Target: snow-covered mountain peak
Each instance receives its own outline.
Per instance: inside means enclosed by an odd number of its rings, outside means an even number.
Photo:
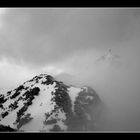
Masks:
[[[105,64],[113,66],[115,66],[115,68],[121,65],[121,60],[119,55],[112,53],[112,51],[110,48],[106,53],[97,59],[96,58],[95,64]]]
[[[90,114],[90,107],[94,105],[94,107],[101,102],[97,94],[92,88],[88,87],[78,87],[66,85],[60,81],[56,81],[52,76],[45,74],[41,74],[36,76],[32,79],[26,82],[21,85],[13,90],[9,91],[5,94],[0,94],[0,124],[4,126],[9,126],[14,129],[18,130],[27,131],[48,131],[63,130],[63,131],[76,129],[78,130],[82,130],[86,129],[87,121],[90,125],[91,117],[92,119],[92,114]],[[88,114],[88,118],[86,117]]]
[[[113,54],[111,49],[109,49],[106,53],[97,59],[97,61],[109,60],[113,61],[114,59],[118,59],[119,57],[120,56],[116,55]]]

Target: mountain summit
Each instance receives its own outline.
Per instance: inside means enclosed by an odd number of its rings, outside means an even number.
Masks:
[[[91,88],[87,86],[81,87],[69,86],[60,81],[56,81],[52,76],[45,74],[41,74],[26,82],[21,85],[13,90],[9,91],[5,94],[0,94],[0,126],[4,127],[9,127],[14,130],[21,131],[73,131],[78,130],[76,131],[89,130],[94,130],[95,124],[98,117],[98,111],[96,108],[101,102],[100,98],[95,91]]]
[[[96,60],[99,61],[108,60],[113,61],[119,59],[119,56],[114,54],[112,54],[112,50],[110,48],[106,53]]]
[[[115,54],[113,54],[111,49],[109,49],[106,53],[97,59],[96,59],[95,63],[98,64],[108,64],[112,66],[119,67],[121,64],[121,60],[119,55]]]

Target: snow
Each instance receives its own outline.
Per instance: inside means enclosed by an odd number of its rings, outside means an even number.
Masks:
[[[12,91],[11,91],[10,95],[7,97],[11,97],[15,92],[15,90],[14,90]]]
[[[8,108],[9,105],[15,101],[13,100],[8,99],[4,104],[3,102],[3,106],[5,109]]]
[[[4,125],[8,125],[13,128],[15,128],[17,127],[13,124],[16,120],[17,116],[17,112],[20,108],[20,107],[16,109],[11,112],[4,118],[2,120],[0,123]]]
[[[61,130],[67,130],[68,128],[68,126],[64,123],[66,119],[66,115],[65,112],[60,109],[59,109],[55,112],[49,116],[50,117],[46,120],[46,116],[45,113],[51,113],[54,108],[56,104],[55,102],[51,100],[55,95],[51,94],[54,92],[55,92],[58,87],[56,87],[56,82],[53,82],[53,84],[45,85],[41,83],[47,81],[46,75],[41,75],[38,77],[42,76],[42,77],[36,84],[36,80],[30,81],[28,81],[23,84],[24,88],[26,87],[29,89],[23,89],[20,91],[20,95],[19,95],[15,98],[14,99],[10,99],[10,97],[11,96],[15,93],[15,90],[12,91],[11,95],[7,98],[9,98],[3,105],[6,110],[4,111],[8,111],[9,108],[7,107],[12,103],[14,103],[18,99],[17,97],[23,97],[23,94],[29,90],[34,88],[37,87],[40,89],[39,94],[39,95],[33,97],[35,97],[32,101],[32,103],[24,113],[24,115],[30,114],[30,117],[33,118],[31,121],[25,124],[19,128],[19,130],[24,131],[51,131],[49,130],[53,129],[54,125],[58,125],[59,126]],[[5,125],[9,125],[13,128],[17,128],[17,124],[12,124],[16,121],[17,117],[17,113],[24,105],[25,101],[21,99],[21,100],[18,101],[18,108],[12,111],[10,111],[8,115],[0,121],[0,123]],[[88,87],[80,88],[72,86],[68,88],[67,88],[72,104],[72,111],[75,113],[74,107],[76,99],[78,96],[80,92],[85,90],[88,91]],[[57,121],[53,124],[44,124],[44,121],[51,120],[54,119]],[[89,99],[93,99],[93,97],[92,96],[88,96],[85,98]],[[87,114],[87,117],[90,121],[90,117],[89,114]],[[1,114],[2,110],[2,108],[0,111]],[[57,113],[57,117],[56,115]]]
[[[6,117],[2,119],[0,123],[4,125],[8,125],[13,128],[17,128],[16,127],[13,123],[16,121],[17,115],[17,111],[13,110],[15,111],[10,112],[10,114],[6,116]]]
[[[84,92],[88,92],[88,87],[84,86],[86,87],[81,87],[86,91]]]
[[[46,82],[48,80],[44,77],[40,79],[40,82]]]
[[[40,90],[39,96],[32,101],[33,102],[31,106],[30,105],[28,109],[25,113],[25,115],[28,113],[32,115],[30,117],[34,118],[32,119],[34,120],[25,125],[21,127],[22,129],[20,130],[40,130],[44,128],[48,130],[54,127],[49,125],[43,127],[43,121],[45,120],[45,116],[44,113],[47,113],[54,109],[54,105],[56,105],[51,101],[52,97],[52,92],[55,92],[55,88],[56,84],[55,82],[51,85],[42,85],[40,82],[48,80],[44,77],[39,80],[39,83],[36,83],[36,81],[31,81],[26,82],[23,84],[24,88],[27,87],[31,89],[32,89],[35,87],[39,87],[41,91]],[[18,108],[14,109],[16,110],[10,111],[9,108],[8,108],[10,104],[15,102],[16,101],[18,96],[16,98],[12,99],[9,98],[14,94],[16,90],[13,90],[10,95],[11,96],[7,96],[8,98],[8,99],[3,105],[3,107],[6,109],[4,110],[9,112],[9,113],[6,117],[2,119],[0,123],[4,125],[9,125],[10,127],[15,128],[17,127],[16,124],[12,124],[16,121],[17,117],[17,112],[24,106],[24,102],[26,102],[22,100],[18,101]],[[20,95],[20,97],[28,90],[23,89],[22,88]],[[0,110],[0,113],[4,112],[1,108]],[[42,103],[42,106],[39,105]]]
[[[32,88],[30,87],[36,84],[36,81],[33,81],[29,82],[29,81],[25,83],[24,86],[25,87],[27,87]]]
[[[34,131],[41,130],[45,130],[49,131],[49,130],[53,129],[53,128],[55,124],[51,124],[45,125],[42,123],[44,122],[46,118],[45,113],[52,113],[50,112],[54,109],[55,103],[51,101],[52,97],[53,97],[52,92],[55,92],[55,87],[56,83],[55,82],[51,85],[44,85],[36,84],[35,87],[39,87],[41,90],[39,96],[35,99],[33,101],[33,105],[29,107],[27,111],[24,113],[30,113],[33,120],[25,125],[24,125],[19,129],[22,130],[29,130]],[[66,117],[65,113],[59,110],[58,109],[57,123],[56,123],[62,130],[66,130],[67,128],[63,121],[67,118]],[[55,113],[48,118],[48,120],[54,118],[55,120]],[[39,105],[42,104],[41,106]]]
[[[33,87],[38,87],[40,88],[40,92],[38,97],[33,100],[32,106],[29,107],[28,112],[30,112],[33,116],[37,115],[37,114],[42,112],[43,111],[50,112],[52,109],[54,105],[51,105],[52,93],[53,92],[55,92],[55,83],[52,85],[46,85],[48,86],[44,85],[36,84],[36,85],[32,87],[35,88]],[[39,105],[42,103],[42,106]]]
[[[86,96],[86,100],[87,99],[93,100],[95,98],[92,96],[88,96],[90,95]]]
[[[45,128],[43,127],[43,123],[45,119],[45,115],[43,114],[48,113],[50,113],[54,108],[55,103],[51,101],[52,97],[53,97],[52,92],[55,92],[55,87],[56,83],[55,82],[51,85],[47,85],[47,86],[45,85],[37,84],[32,87],[32,88],[37,87],[41,88],[40,89],[40,92],[38,97],[34,99],[32,104],[25,113],[27,114],[30,113],[33,118],[33,120],[27,124],[23,126],[22,126],[20,130],[42,130],[43,128],[48,130],[52,128],[52,124],[51,126],[45,126]],[[42,104],[41,106],[39,105]]]
[[[39,115],[33,118],[33,120],[32,120],[28,123],[24,125],[20,128],[20,130],[27,131],[36,131],[47,130],[48,131],[54,127],[51,125],[45,125],[47,126],[43,127],[43,122],[45,119],[45,114],[44,117],[41,113],[41,115]]]
[[[7,94],[8,89],[0,89],[0,94],[4,94],[4,96],[6,92]]]
[[[24,103],[21,99],[18,103],[18,108],[17,108],[14,110],[9,112],[9,113],[6,117],[2,119],[0,123],[4,125],[8,125],[13,128],[16,128],[16,125],[12,124],[16,121],[17,116],[17,112],[23,107]],[[12,103],[14,103],[15,100],[7,100],[7,101],[4,105],[3,103],[5,109],[6,108]],[[4,110],[7,111],[8,111],[8,109]]]
[[[72,110],[74,113],[74,104],[76,100],[77,96],[78,98],[79,92],[83,91],[83,89],[75,87],[70,87],[69,89],[68,87],[68,92],[72,102]]]
[[[24,102],[26,101],[21,100],[19,101],[18,102],[18,108],[20,109],[24,106]]]
[[[57,123],[57,124],[61,129],[62,130],[67,130],[67,126],[64,124],[64,120],[66,120],[66,114],[63,112],[59,110],[58,116],[59,120]]]

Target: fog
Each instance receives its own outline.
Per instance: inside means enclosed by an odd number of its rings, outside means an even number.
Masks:
[[[77,57],[81,58],[79,59],[74,58],[75,61],[69,66],[73,65],[73,72],[71,69],[71,74],[65,73],[62,74],[57,77],[58,79],[63,81],[68,84],[71,84],[79,86],[88,85],[92,87],[97,93],[98,94],[105,105],[105,109],[102,114],[100,120],[97,125],[97,130],[100,131],[139,131],[140,129],[140,108],[139,110],[140,102],[140,84],[139,86],[140,81],[140,77],[139,70],[140,72],[139,61],[139,57],[138,55],[140,50],[139,50],[138,46],[134,47],[135,46],[131,47],[125,48],[125,51],[120,49],[117,52],[116,50],[117,54],[121,57],[116,62],[112,63],[109,60],[103,61],[100,63],[93,63],[97,60],[93,56],[91,60],[91,52],[87,52],[88,55],[83,55],[81,52],[81,56],[77,53]],[[128,42],[127,43],[123,45],[133,45],[132,43]],[[136,44],[136,41],[132,42]]]

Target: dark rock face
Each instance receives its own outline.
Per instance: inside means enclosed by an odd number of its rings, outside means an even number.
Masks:
[[[23,85],[20,85],[16,90],[15,94],[14,94],[9,98],[13,99],[17,97],[19,94],[20,96],[20,91],[25,88],[24,87]]]
[[[3,96],[5,95],[0,95],[0,103],[1,105],[6,102],[7,99]]]
[[[9,107],[11,110],[11,111],[16,109],[17,107],[18,109],[18,104],[17,106],[18,102],[16,100],[15,102],[10,104]]]
[[[25,117],[20,120],[17,126],[17,130],[18,129],[22,126],[26,124],[32,120],[34,118],[30,117],[32,115],[28,113],[29,114],[25,115]]]
[[[94,123],[96,122],[96,119],[93,118],[95,117],[93,113],[94,112],[95,112],[96,107],[101,104],[101,101],[99,97],[93,89],[89,87],[87,87],[87,91],[83,90],[83,91],[78,94],[80,95],[76,98],[75,105],[75,113],[68,123],[69,125],[69,130],[72,131],[85,131],[89,130],[90,131],[94,131],[95,129]],[[99,110],[95,113],[99,113],[101,111]],[[99,115],[98,116],[99,118]]]
[[[0,125],[2,121],[2,130],[9,131],[4,128],[5,126],[7,129],[20,130],[21,131],[23,126],[26,126],[26,124],[33,124],[35,119],[36,115],[33,115],[36,109],[40,108],[38,111],[42,113],[43,108],[43,113],[44,119],[40,119],[39,122],[43,126],[41,131],[78,131],[94,130],[94,123],[99,116],[100,110],[96,109],[102,102],[99,97],[97,93],[91,88],[86,86],[80,88],[66,85],[62,82],[56,81],[52,76],[44,74],[40,74],[42,75],[36,76],[30,80],[24,83],[14,90],[8,91],[6,95],[0,95],[0,107],[2,111],[0,111]],[[13,113],[11,112],[15,112],[14,119],[16,120],[11,122],[6,118]],[[3,120],[7,119],[10,123],[8,129],[7,124],[4,126]],[[47,105],[51,106],[51,111],[47,111],[48,107]],[[74,101],[72,95],[76,96]],[[70,88],[73,88],[73,91],[70,92]],[[45,106],[46,102],[51,102]],[[38,101],[40,105],[36,105]],[[32,107],[33,109],[28,110]],[[46,108],[44,110],[43,106]],[[77,96],[74,95],[77,94]]]
[[[6,126],[0,125],[0,132],[16,132],[16,130],[8,126]]]
[[[70,97],[68,93],[67,88],[65,85],[64,86],[62,82],[61,84],[59,84],[57,85],[58,89],[57,88],[55,93],[51,93],[55,96],[52,98],[52,102],[53,100],[56,104],[55,107],[56,109],[60,108],[62,110],[66,113],[66,117],[69,117],[72,113],[71,106],[72,106]]]

